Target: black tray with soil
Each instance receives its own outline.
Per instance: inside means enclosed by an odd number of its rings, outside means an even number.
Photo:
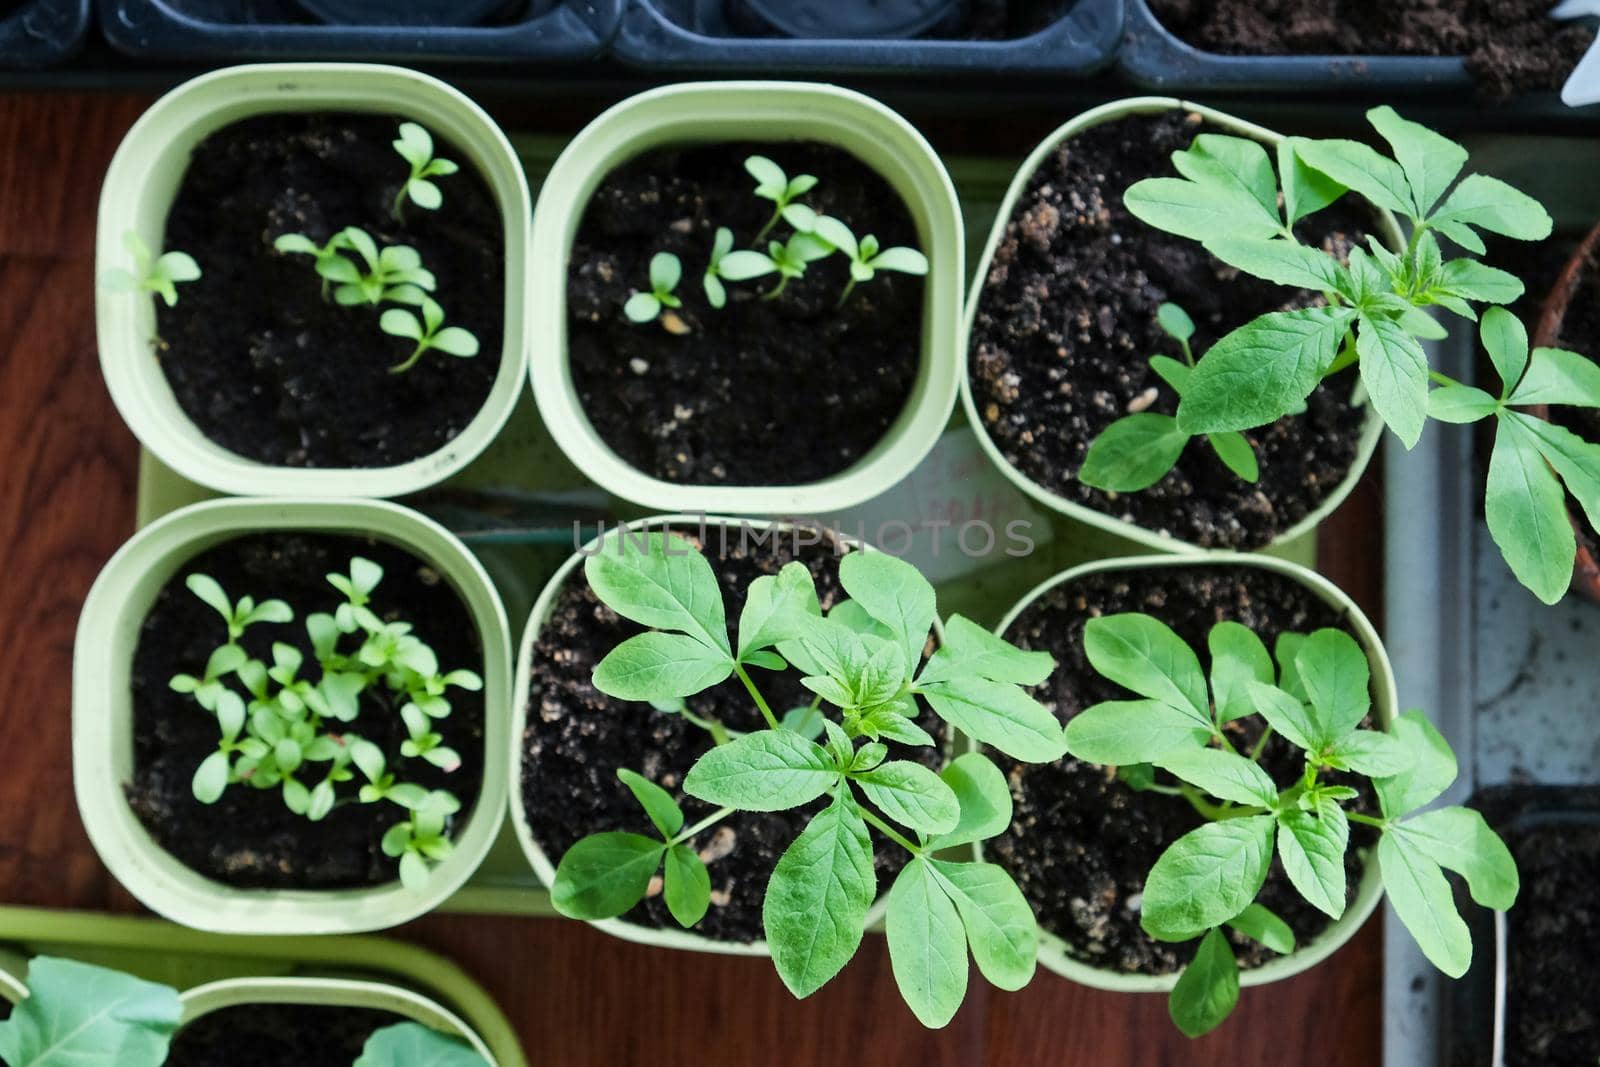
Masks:
[[[1306,412],[1245,433],[1260,460],[1259,483],[1242,482],[1199,440],[1186,449],[1173,470],[1145,491],[1110,495],[1076,480],[1089,444],[1114,421],[1135,410],[1174,414],[1178,395],[1147,365],[1150,354],[1182,355],[1156,321],[1157,306],[1168,301],[1185,308],[1197,327],[1191,343],[1197,358],[1225,334],[1266,312],[1323,304],[1322,296],[1249,277],[1218,261],[1194,241],[1158,230],[1133,217],[1122,203],[1125,190],[1139,179],[1173,173],[1169,155],[1190,145],[1197,133],[1220,133],[1194,115],[1176,112],[1123,117],[1085,130],[1056,148],[1030,179],[993,257],[972,326],[968,371],[973,400],[985,430],[1011,465],[1042,487],[1071,501],[1203,547],[1245,549],[1263,546],[1317,508],[1347,475],[1355,458],[1367,412],[1350,403],[1357,379],[1354,369],[1328,379],[1310,396]],[[1370,212],[1348,197],[1299,223],[1300,238],[1341,256],[1374,226]]]
[[[1182,799],[1151,792],[1136,792],[1107,769],[1067,757],[1048,765],[1021,764],[991,750],[988,754],[1009,777],[1015,805],[1010,829],[984,844],[985,857],[1009,871],[1032,906],[1042,928],[1064,939],[1073,956],[1094,967],[1120,973],[1167,974],[1185,967],[1198,942],[1175,944],[1155,940],[1142,931],[1137,903],[1150,868],[1173,841],[1202,824],[1202,818]],[[1131,694],[1092,669],[1083,650],[1083,627],[1091,617],[1140,611],[1163,621],[1196,650],[1207,670],[1206,636],[1213,624],[1227,619],[1246,625],[1271,648],[1281,632],[1307,633],[1323,627],[1348,628],[1340,614],[1291,578],[1257,568],[1199,566],[1095,573],[1054,587],[1029,606],[1002,635],[1021,648],[1050,652],[1061,666],[1034,694],[1064,725],[1083,710],[1102,701],[1130,699]],[[1275,855],[1259,901],[1286,921],[1302,945],[1328,927],[1330,919],[1299,896]],[[1292,782],[1303,769],[1303,753],[1276,735],[1266,745],[1259,764],[1280,784]],[[1371,828],[1351,825],[1352,849],[1346,854],[1347,902],[1354,898],[1363,871],[1358,851],[1374,843]],[[1276,956],[1271,950],[1230,930],[1228,935],[1242,967],[1253,968]],[[1259,738],[1264,724],[1257,715],[1229,724],[1235,746],[1247,752]],[[1376,810],[1370,793],[1354,810]]]
[[[458,435],[481,409],[499,372],[504,326],[504,235],[500,210],[488,186],[442,130],[432,130],[436,156],[462,164],[458,173],[436,179],[444,204],[431,212],[408,202],[398,223],[390,210],[410,165],[391,147],[403,118],[341,113],[272,113],[230,124],[197,144],[167,219],[163,251],[180,250],[195,257],[203,276],[181,286],[176,307],[157,301],[157,357],[181,407],[210,441],[249,459],[284,467],[369,468],[395,466],[437,452]],[[272,244],[282,234],[301,233],[320,245],[346,226],[360,227],[381,246],[413,246],[438,282],[433,297],[445,311],[447,324],[467,328],[480,342],[477,356],[462,359],[431,350],[404,374],[389,371],[411,354],[414,342],[380,332],[377,306],[344,307],[325,297],[310,256],[278,253]]]
[[[906,405],[921,361],[923,278],[883,270],[838,302],[849,280],[847,259],[839,253],[813,263],[774,300],[763,299],[776,277],[727,284],[727,304],[720,310],[710,307],[700,281],[718,227],[730,228],[737,248],[750,247],[771,214],[772,202],[756,197],[743,160],[756,153],[774,160],[788,175],[813,174],[820,182],[803,200],[819,212],[842,220],[859,235],[875,234],[883,247],[920,245],[912,215],[886,180],[843,149],[814,142],[769,144],[725,142],[651,151],[608,173],[586,207],[571,250],[568,280],[568,356],[577,397],[597,432],[624,460],[654,478],[681,484],[742,485],[808,484],[847,470],[880,441]],[[678,255],[684,276],[676,291],[684,306],[644,325],[625,318],[621,308],[636,289],[648,289],[649,262],[660,251]],[[792,229],[780,221],[762,241],[787,239]]]
[[[578,569],[562,588],[535,644],[523,754],[522,798],[532,834],[554,866],[578,839],[595,832],[615,830],[656,834],[641,808],[615,774],[618,768],[632,769],[673,793],[690,825],[717,809],[681,793],[682,776],[713,743],[708,732],[679,715],[656,711],[647,703],[616,700],[597,691],[591,682],[594,665],[617,644],[645,630],[601,605]],[[780,856],[825,801],[819,800],[796,810],[772,813],[736,813],[689,841],[708,865],[712,887],[710,908],[692,932],[715,940],[746,943],[763,938],[762,909],[766,885]],[[728,619],[738,619],[749,583],[797,558],[811,570],[823,611],[846,597],[838,580],[838,557],[832,544],[795,546],[795,538],[779,536],[775,545],[746,542],[730,527],[723,556],[722,538],[713,532],[705,549],[722,587]],[[738,679],[731,679],[686,701],[695,716],[719,721],[732,731],[763,728],[762,717]],[[775,712],[811,703],[814,695],[800,685],[798,671],[754,673],[755,681]],[[886,890],[908,857],[905,851],[872,831],[879,891]],[[649,897],[621,918],[641,926],[678,929],[655,884]],[[945,754],[933,748],[908,748],[890,742],[889,759],[911,759],[931,768],[941,767]],[[916,721],[944,746],[949,733],[943,722],[924,707]],[[699,545],[698,530],[684,527],[677,531]]]
[[[200,674],[210,653],[227,638],[219,615],[186,588],[184,580],[197,571],[215,578],[230,597],[284,598],[296,612],[294,622],[253,624],[240,641],[250,655],[270,664],[273,642],[293,644],[305,655],[301,676],[315,682],[317,667],[303,621],[312,612],[332,612],[344,598],[324,578],[329,573],[347,573],[352,555],[371,559],[385,569],[370,606],[385,622],[404,619],[436,653],[442,671],[463,668],[483,673],[483,656],[478,631],[465,604],[440,574],[401,548],[371,539],[325,534],[277,533],[246,536],[217,545],[192,559],[162,588],[142,626],[131,670],[134,766],[126,791],[131,809],[159,844],[187,866],[217,881],[243,888],[332,889],[384,884],[397,878],[398,862],[382,853],[378,842],[405,814],[392,803],[354,803],[362,775],[337,786],[339,801],[325,819],[314,823],[287,810],[280,791],[230,785],[215,804],[201,804],[191,792],[195,769],[217,746],[217,722],[188,695],[171,691],[168,681],[178,673]],[[388,766],[403,768],[402,780],[453,793],[463,805],[453,822],[464,823],[477,797],[484,770],[485,710],[482,692],[450,688],[451,714],[436,727],[463,761],[452,773],[399,753],[408,733],[399,715],[364,699],[354,729],[383,750]]]

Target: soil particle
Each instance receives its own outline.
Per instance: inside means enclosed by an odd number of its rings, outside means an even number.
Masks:
[[[174,1038],[164,1067],[350,1067],[360,1055],[365,1042],[376,1030],[405,1021],[403,1017],[382,1010],[313,1005],[247,1004],[210,1012],[181,1029]]]

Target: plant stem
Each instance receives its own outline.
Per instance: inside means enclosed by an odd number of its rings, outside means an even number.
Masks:
[[[753,699],[771,729],[776,730],[781,728],[778,720],[746,670],[743,664],[735,663],[734,670]]]
[[[1258,806],[1236,807],[1223,807],[1210,803],[1197,789],[1185,784],[1180,787],[1182,794],[1196,811],[1209,821],[1214,822],[1266,813],[1266,809]]]
[[[1261,736],[1251,750],[1248,757],[1253,762],[1258,762],[1266,744],[1274,732],[1270,725],[1266,727]]]
[[[719,720],[702,718],[694,714],[685,707],[680,713],[686,720],[708,732],[717,746],[726,744],[733,738],[730,732]]]
[[[770,300],[775,299],[782,293],[788,282],[790,276],[786,274],[780,274],[780,281],[773,289],[761,296],[762,300]]]
[[[732,814],[736,809],[729,807],[724,807],[709,815],[686,829],[682,830],[672,838],[671,844],[676,845],[691,839],[706,829]]]
[[[900,845],[915,855],[921,855],[923,850],[920,846],[913,843],[893,827],[880,818],[870,810],[863,807],[860,810],[864,820],[891,840]]]
[[[412,354],[401,363],[389,368],[388,373],[393,374],[399,374],[407,371],[416,364],[428,347],[426,342],[419,342]]]
[[[1386,820],[1369,816],[1355,812],[1350,812],[1346,814],[1349,821],[1382,829],[1386,827]]]
[[[755,236],[752,243],[752,247],[758,247],[762,241],[768,234],[779,219],[785,205],[780,199],[776,204],[773,214],[762,227]]]
[[[1352,365],[1357,361],[1358,355],[1353,338],[1353,333],[1347,333],[1343,348],[1322,377],[1325,379]]]
[[[836,309],[843,306],[843,305],[857,284],[855,279],[851,278],[844,289],[835,306]]]
[[[1429,375],[1430,379],[1437,384],[1445,386],[1458,386],[1463,384],[1439,371],[1430,370]]]

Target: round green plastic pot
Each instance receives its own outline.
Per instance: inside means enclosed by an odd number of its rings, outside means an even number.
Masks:
[[[828,85],[785,82],[735,81],[667,86],[634,96],[607,110],[582,131],[559,156],[542,187],[534,220],[530,299],[532,385],[543,421],[569,459],[608,492],[646,508],[728,514],[793,515],[825,514],[873,498],[904,478],[929,451],[948,422],[957,389],[960,302],[964,276],[963,225],[953,186],[937,154],[917,130],[894,111],[859,93]],[[844,149],[878,172],[904,200],[928,259],[918,374],[905,407],[881,441],[847,471],[805,485],[753,486],[676,484],[652,477],[623,460],[593,427],[574,388],[567,353],[567,270],[573,239],[591,195],[611,170],[630,159],[664,145],[748,140],[772,141],[816,140]],[[773,380],[771,389],[787,390],[785,381]],[[690,270],[686,283],[698,285],[698,275]]]
[[[91,841],[111,873],[149,908],[176,922],[214,932],[260,934],[325,934],[362,932],[395,926],[434,909],[467,881],[484,857],[503,822],[507,787],[503,754],[510,746],[510,631],[500,600],[482,567],[462,543],[438,524],[400,505],[378,501],[294,499],[222,499],[181,508],[139,531],[107,562],[88,595],[79,622],[73,662],[73,776],[79,811]],[[130,670],[143,622],[161,588],[202,550],[237,537],[275,529],[373,537],[398,546],[431,565],[458,594],[474,621],[482,644],[485,711],[484,772],[479,795],[457,831],[452,855],[434,868],[424,891],[412,893],[397,881],[363,888],[310,890],[236,888],[208,878],[160,848],[132,811],[123,792],[134,766]]]
[[[209,440],[181,409],[151,348],[155,327],[154,296],[98,290],[96,297],[97,334],[103,375],[118,410],[142,445],[184,478],[226,494],[391,497],[425,489],[460,470],[487,447],[510,416],[521,389],[526,367],[525,299],[531,199],[519,160],[504,134],[479,107],[457,90],[430,76],[395,67],[357,64],[291,63],[228,68],[193,79],[164,96],[145,113],[124,138],[107,172],[100,200],[96,242],[96,273],[130,264],[122,239],[128,230],[136,232],[150,249],[162,252],[166,219],[196,144],[217,130],[254,115],[282,112],[343,111],[405,116],[450,141],[490,187],[502,218],[505,256],[504,341],[499,370],[484,406],[455,439],[433,453],[399,465],[366,469],[277,467],[242,457]]]
[[[1249,567],[1277,573],[1297,583],[1338,612],[1366,654],[1370,666],[1374,717],[1386,730],[1397,714],[1398,698],[1392,667],[1377,631],[1356,603],[1326,578],[1298,564],[1268,556],[1239,553],[1213,553],[1201,558],[1166,555],[1105,560],[1074,567],[1045,581],[1025,595],[1005,616],[994,632],[1002,636],[1033,602],[1055,586],[1094,574],[1112,572],[1138,572],[1174,567]],[[1291,977],[1315,966],[1348,942],[1376,908],[1383,890],[1375,859],[1366,861],[1356,894],[1342,917],[1290,954],[1273,958],[1260,967],[1241,971],[1241,985],[1254,986]],[[1132,974],[1101,969],[1076,957],[1062,937],[1040,927],[1039,960],[1045,967],[1078,983],[1101,989],[1129,992],[1168,992],[1175,985],[1179,973],[1160,975]],[[981,859],[982,844],[975,847]]]
[[[391,1013],[464,1040],[492,1067],[497,1063],[482,1039],[459,1016],[424,995],[397,986],[369,981],[330,978],[289,978],[263,977],[223,979],[189,989],[181,994],[182,1012],[179,1030],[208,1014],[227,1009],[257,1005],[294,1005],[375,1010]]]
[[[1083,112],[1053,132],[1038,145],[1019,168],[1002,201],[971,284],[966,303],[963,346],[968,364],[959,376],[962,405],[980,446],[1003,474],[1022,491],[1061,514],[1091,527],[1160,551],[1195,554],[1211,551],[1163,532],[1151,530],[1068,499],[1032,480],[1008,461],[991,437],[973,399],[971,380],[971,332],[997,247],[1005,237],[1007,226],[1032,177],[1061,143],[1095,126],[1130,116],[1178,110],[1200,114],[1211,124],[1234,135],[1254,139],[1270,147],[1282,140],[1284,135],[1204,106],[1170,97],[1139,97],[1115,101]],[[1369,406],[1351,467],[1339,485],[1313,511],[1271,540],[1270,546],[1282,545],[1313,530],[1344,501],[1365,472],[1383,431],[1382,421]],[[1374,209],[1382,236],[1391,247],[1403,248],[1405,244],[1392,214]],[[1148,354],[1139,352],[1133,357],[1142,360]],[[1357,398],[1364,403],[1364,394],[1358,388]]]
[[[522,797],[523,759],[523,739],[528,718],[535,646],[540,632],[570,576],[596,548],[601,538],[596,537],[574,552],[544,587],[531,613],[524,632],[517,661],[516,692],[513,713],[513,735],[518,741],[511,749],[510,771],[512,824],[525,856],[546,889],[554,885],[556,865],[535,838]],[[610,934],[631,941],[658,946],[737,955],[767,956],[771,954],[765,940],[743,943],[715,940],[685,929],[643,926],[617,918],[591,921],[591,925]],[[624,524],[629,531],[647,528],[717,526],[743,524],[758,532],[775,526],[786,530],[792,525],[758,520],[683,514],[650,516]],[[888,903],[882,895],[867,915],[867,926],[874,926],[880,921]]]

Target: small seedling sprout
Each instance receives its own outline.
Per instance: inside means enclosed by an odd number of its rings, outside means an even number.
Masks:
[[[436,284],[435,276],[423,267],[420,254],[411,246],[386,246],[381,249],[369,234],[357,227],[346,227],[342,232],[345,250],[355,251],[366,265],[365,272],[345,255],[317,265],[318,274],[338,284],[333,294],[337,303],[348,306],[365,304],[375,306],[385,301],[419,306]]]
[[[826,242],[844,254],[849,260],[850,279],[838,300],[838,305],[842,305],[858,283],[869,282],[880,269],[920,276],[926,275],[929,265],[925,256],[919,251],[910,247],[898,246],[880,250],[878,239],[869,233],[858,241],[847,225],[839,219],[828,216],[818,216],[811,232],[816,237]]]
[[[152,292],[158,294],[170,308],[178,302],[177,284],[192,281],[201,277],[201,271],[195,260],[189,255],[180,251],[169,251],[155,258],[150,249],[136,231],[130,229],[123,233],[122,244],[132,257],[134,266],[132,271],[122,268],[111,268],[102,273],[101,284],[110,292]]]
[[[319,245],[310,238],[302,234],[283,234],[274,241],[274,248],[282,254],[305,254],[313,257],[315,271],[322,280],[322,296],[325,301],[330,297],[330,286],[336,274],[351,275],[335,264],[343,261],[340,252],[349,245],[345,233],[341,231],[332,235],[325,244]]]
[[[437,184],[429,179],[455,174],[460,168],[453,161],[434,157],[434,144],[431,134],[422,126],[413,122],[404,122],[399,125],[399,137],[392,143],[395,150],[410,165],[410,173],[394,198],[391,213],[397,221],[402,220],[402,209],[406,199],[427,210],[436,210],[442,205],[442,193]]]
[[[757,182],[754,192],[756,196],[774,202],[774,208],[771,216],[754,237],[753,244],[760,245],[780,218],[787,222],[798,232],[809,232],[816,218],[815,211],[803,204],[797,203],[796,199],[810,191],[817,185],[818,179],[810,174],[802,174],[790,179],[775,161],[760,155],[752,155],[745,160],[745,169]]]
[[[712,248],[703,277],[703,286],[708,303],[714,308],[720,309],[726,305],[726,289],[722,282],[722,267],[734,244],[734,237],[732,231],[726,227],[719,227],[716,231]]]
[[[437,350],[446,354],[463,358],[475,356],[479,351],[479,342],[473,334],[462,327],[444,326],[445,314],[440,305],[426,296],[421,303],[421,319],[407,309],[393,308],[384,311],[380,319],[380,328],[388,334],[416,341],[415,349],[404,361],[389,368],[391,374],[403,373],[415,365],[426,351]]]
[[[681,299],[673,294],[682,276],[682,266],[677,256],[666,252],[658,252],[652,258],[649,265],[650,292],[638,291],[624,305],[624,315],[635,323],[647,323],[655,320],[665,308],[675,309],[681,307]]]

